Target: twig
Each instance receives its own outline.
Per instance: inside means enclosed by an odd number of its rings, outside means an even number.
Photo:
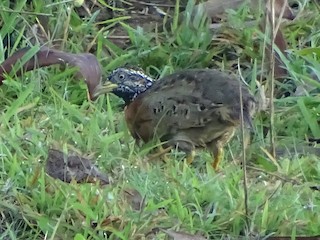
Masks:
[[[260,172],[264,173],[277,178],[285,182],[289,182],[293,184],[294,185],[301,185],[302,183],[295,179],[287,178],[283,176],[281,176],[277,174],[270,172],[264,170],[256,167],[251,166],[247,166],[247,168]]]
[[[175,5],[174,4],[170,4],[154,3],[149,3],[141,1],[135,0],[130,0],[133,2],[143,5],[149,6],[162,7],[175,7]],[[179,7],[182,8],[182,6]]]
[[[0,12],[15,13],[30,15],[41,16],[47,16],[51,17],[55,15],[52,14],[42,13],[31,12],[27,11],[19,11],[10,9],[0,8]]]
[[[67,41],[68,37],[69,28],[70,24],[72,11],[74,7],[72,6],[69,8],[67,8],[67,19],[65,20],[64,29],[63,36],[63,40],[61,44],[62,49],[64,49],[64,47]]]
[[[243,107],[242,89],[242,85],[243,84],[239,83],[240,103],[241,109],[240,107],[241,119],[241,134],[242,152],[243,152],[242,157],[243,178],[243,187],[244,195],[245,215],[245,221],[248,229],[250,229],[249,215],[248,202],[248,185],[247,180],[246,161],[246,154],[245,139],[244,126]],[[240,62],[238,58],[238,70],[241,78],[243,78],[241,74],[240,66]]]
[[[318,2],[316,1],[318,0],[313,0],[314,3],[318,11],[320,11],[320,7]]]
[[[271,3],[271,42],[270,63],[270,70],[271,74],[270,85],[270,143],[271,147],[270,151],[272,155],[275,159],[276,155],[275,148],[275,140],[274,131],[275,133],[274,124],[274,116],[275,112],[274,107],[274,101],[275,73],[274,69],[275,67],[275,55],[274,57],[275,51],[275,45],[274,40],[276,35],[275,28],[275,8],[274,10],[275,4],[275,0],[272,0]]]
[[[130,37],[128,36],[108,36],[107,39],[130,39]]]
[[[256,208],[259,209],[263,207],[266,203],[268,201],[272,198],[279,189],[281,185],[280,183],[273,192],[269,195],[267,199],[265,199],[265,201]]]

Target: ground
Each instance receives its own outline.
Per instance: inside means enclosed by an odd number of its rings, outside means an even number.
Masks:
[[[319,55],[319,8],[316,1],[295,1],[296,19],[282,24],[282,30],[288,43],[287,56],[281,59],[288,72],[285,81],[279,80],[277,87],[282,86],[281,92],[273,102],[275,109],[273,126],[276,145],[276,158],[270,154],[270,108],[256,114],[250,143],[246,152],[247,172],[245,188],[241,157],[242,150],[240,129],[228,146],[219,173],[214,172],[210,165],[212,160],[208,152],[198,150],[194,164],[187,165],[181,152],[172,151],[167,162],[147,160],[152,144],[137,146],[128,132],[123,115],[122,101],[111,94],[90,102],[87,98],[85,82],[74,81],[74,69],[54,67],[44,68],[27,73],[20,77],[7,77],[0,89],[0,142],[0,220],[0,239],[170,239],[165,229],[184,233],[182,239],[186,239],[186,233],[209,239],[252,239],[267,236],[279,236],[320,235],[319,219],[320,153],[316,140],[320,138]],[[139,66],[156,79],[182,68],[213,67],[238,74],[238,64],[241,68],[241,74],[253,92],[257,89],[255,79],[269,80],[269,72],[262,71],[263,65],[264,34],[259,30],[259,22],[245,25],[259,16],[244,6],[218,17],[223,23],[218,29],[210,27],[200,14],[189,20],[191,4],[186,7],[185,2],[162,1],[172,6],[169,13],[175,18],[166,20],[153,8],[149,9],[151,15],[146,15],[144,1],[127,1],[141,4],[130,10],[124,1],[101,1],[93,8],[91,1],[85,1],[88,9],[75,7],[72,2],[32,1],[31,5],[19,0],[9,8],[9,1],[5,0],[0,3],[2,23],[1,36],[12,33],[15,44],[10,49],[9,54],[29,44],[30,26],[36,23],[36,16],[45,16],[53,47],[75,53],[90,52],[96,55],[105,72],[104,77],[114,68],[127,64]],[[64,182],[50,177],[46,172],[45,163],[50,147],[89,158],[110,180],[111,184]],[[175,12],[178,8],[187,12],[179,23]],[[159,27],[156,31],[153,25],[143,26],[147,22],[157,22]],[[166,11],[160,0],[151,3]],[[4,61],[4,51],[0,51],[0,61]],[[132,15],[139,20],[127,19]],[[249,193],[246,201],[244,191]]]

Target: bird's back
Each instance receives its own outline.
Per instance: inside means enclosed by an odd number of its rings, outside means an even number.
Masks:
[[[242,91],[244,108],[244,119],[250,124],[252,112],[254,105],[254,99],[247,88],[239,81],[235,78],[216,70],[202,69],[193,69],[180,71],[162,78],[154,83],[146,92],[140,95],[127,107],[126,116],[130,130],[136,138],[141,138],[146,142],[150,140],[154,137],[164,138],[168,139],[179,133],[183,133],[197,145],[204,145],[208,142],[212,141],[229,129],[236,127],[240,122],[240,83]]]

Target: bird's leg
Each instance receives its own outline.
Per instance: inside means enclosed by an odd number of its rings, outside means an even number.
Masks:
[[[219,138],[212,142],[207,146],[211,151],[211,152],[214,156],[214,159],[212,165],[213,169],[217,172],[219,171],[219,165],[224,155],[224,151],[223,147],[230,141],[233,136],[235,131],[234,127],[231,127]]]
[[[223,158],[224,153],[223,149],[223,145],[221,141],[213,141],[215,142],[211,142],[207,147],[211,152],[213,156],[213,161],[212,166],[215,171],[219,171],[219,165],[221,161]]]
[[[153,154],[147,159],[152,160],[153,160],[160,157],[164,160],[163,161],[167,162],[168,160],[167,156],[165,155],[170,152],[172,148],[172,146],[166,147],[168,148],[163,148],[163,147],[161,144],[158,148],[158,152],[154,154]]]
[[[191,164],[193,162],[195,155],[195,147],[193,143],[188,136],[187,136],[182,133],[180,133],[173,137],[173,139],[171,139],[170,145],[174,145],[175,146],[180,150],[186,153],[186,158],[187,164]]]
[[[222,147],[221,146],[217,146],[215,151],[214,152],[214,160],[212,164],[213,169],[216,171],[220,170],[219,169],[219,165],[221,161],[223,158],[224,152]]]
[[[191,150],[191,152],[187,154],[186,160],[188,165],[189,163],[189,165],[193,162],[195,155],[195,150],[193,150],[195,149]]]

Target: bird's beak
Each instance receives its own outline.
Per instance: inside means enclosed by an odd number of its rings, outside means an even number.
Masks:
[[[101,95],[104,94],[112,92],[112,91],[118,87],[118,85],[113,83],[109,81],[107,81],[102,84],[98,85],[95,89],[93,95],[94,98],[96,98]]]

